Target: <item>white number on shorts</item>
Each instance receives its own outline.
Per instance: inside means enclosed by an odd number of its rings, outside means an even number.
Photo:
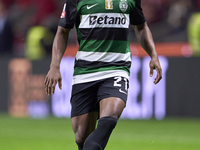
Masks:
[[[117,80],[115,81],[114,82],[114,86],[121,87],[121,84],[119,82],[123,79],[120,77],[117,77],[113,78]]]
[[[128,88],[128,83],[126,78],[124,78],[125,84],[125,89],[127,92]]]
[[[114,81],[114,86],[120,87],[123,86],[119,83],[122,79],[122,77],[118,76],[120,77],[117,77],[113,78],[117,80]],[[126,78],[125,77],[123,78],[125,82],[125,89],[127,92],[128,86],[128,82]]]

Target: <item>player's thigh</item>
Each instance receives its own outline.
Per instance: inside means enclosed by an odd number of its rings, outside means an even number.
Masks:
[[[127,98],[127,93],[129,85],[129,81],[125,77],[117,76],[115,77],[109,78],[104,81],[101,85],[98,91],[98,98],[100,106],[100,118],[106,116],[112,116],[116,118],[119,118],[126,104]]]
[[[84,115],[76,116],[71,118],[72,127],[75,134],[75,137],[78,142],[83,142],[87,137],[95,128],[98,115],[98,112],[89,112],[91,113],[82,114]]]
[[[118,119],[123,111],[123,110],[125,106],[125,102],[121,99],[117,97],[108,97],[110,98],[106,98],[100,101],[100,118],[108,116],[111,116],[117,119]]]

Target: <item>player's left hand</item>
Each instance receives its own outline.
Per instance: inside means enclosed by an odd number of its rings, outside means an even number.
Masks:
[[[154,80],[154,84],[157,84],[162,78],[162,69],[160,65],[159,60],[157,56],[153,56],[155,57],[152,57],[150,63],[149,62],[150,72],[150,77],[154,76],[153,75],[153,70],[155,69],[157,73],[157,75],[155,79]]]

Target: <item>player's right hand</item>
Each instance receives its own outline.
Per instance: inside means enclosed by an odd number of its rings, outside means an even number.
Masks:
[[[44,82],[45,90],[46,94],[50,95],[53,94],[54,94],[56,85],[58,81],[59,88],[62,89],[62,78],[60,72],[60,70],[55,68],[51,68],[47,74],[45,79]]]

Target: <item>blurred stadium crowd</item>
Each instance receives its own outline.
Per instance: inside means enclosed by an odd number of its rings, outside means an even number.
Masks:
[[[16,56],[26,56],[31,59],[39,59],[48,54],[51,54],[52,41],[56,31],[58,22],[62,9],[65,0],[0,0],[0,55],[6,54]],[[200,11],[200,0],[141,0],[144,14],[152,32],[156,42],[187,42],[187,28],[189,19],[193,13]],[[74,28],[70,34],[69,43],[76,44],[76,36]],[[130,42],[136,42],[135,36],[132,31],[130,35]],[[41,51],[41,57],[37,57],[37,50]]]

